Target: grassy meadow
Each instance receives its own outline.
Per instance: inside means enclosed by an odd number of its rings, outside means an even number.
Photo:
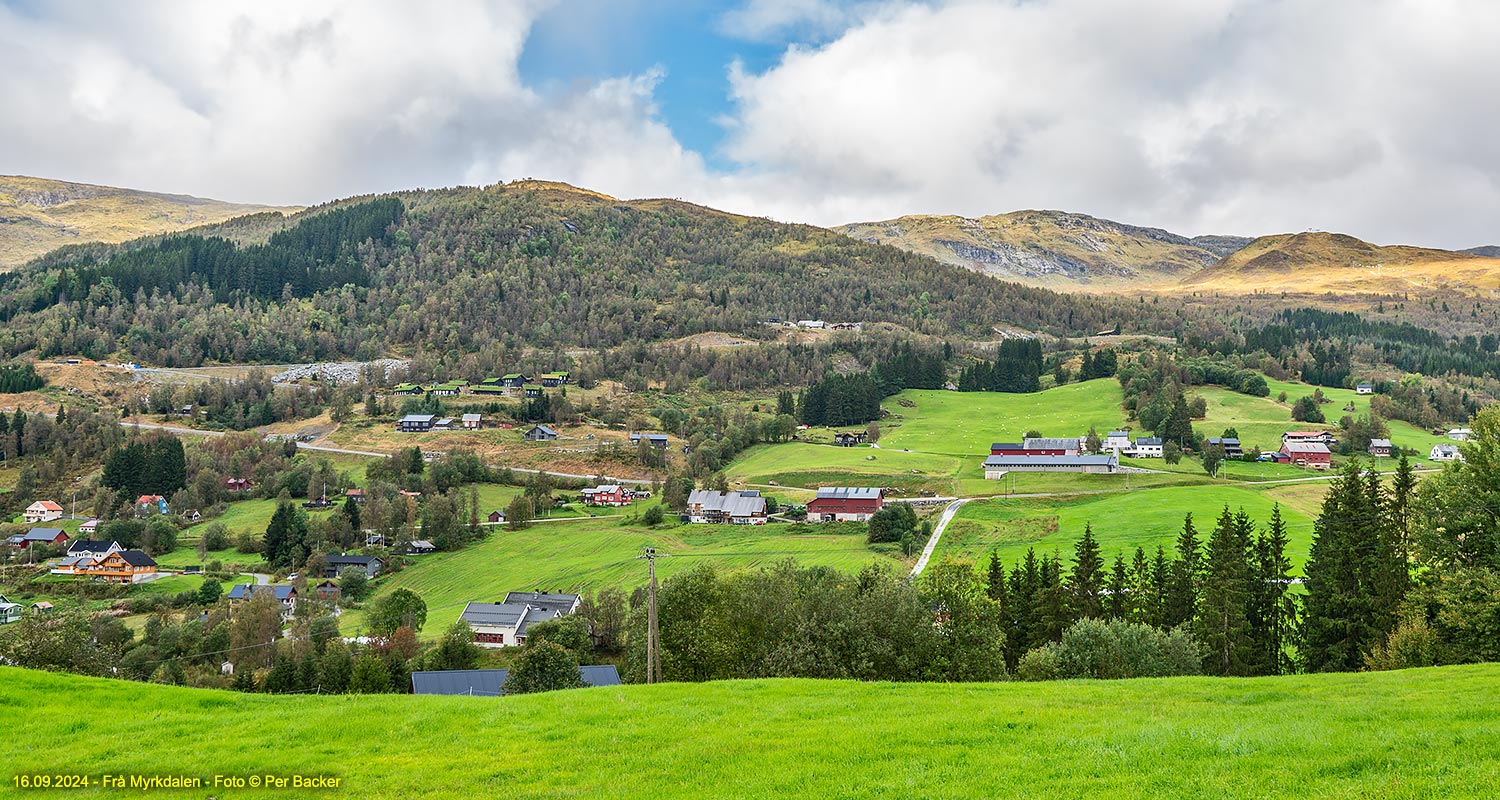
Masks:
[[[896,797],[1402,798],[1492,797],[1500,786],[1500,665],[1477,665],[1420,670],[1247,679],[1185,678],[1045,683],[903,684],[800,680],[767,680],[597,688],[504,698],[405,696],[269,696],[163,686],[0,668],[0,702],[11,721],[6,761],[12,772],[114,774],[337,775],[341,787],[318,793],[261,788],[153,792],[153,796],[263,798],[324,795],[370,798],[506,798]],[[78,714],[79,696],[115,713]],[[94,786],[68,796],[101,797],[122,794]],[[150,719],[150,741],[140,738],[142,719]],[[0,794],[19,795],[8,779]]]

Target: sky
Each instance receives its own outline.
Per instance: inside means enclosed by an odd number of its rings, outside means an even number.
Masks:
[[[620,197],[674,197],[740,213],[826,226],[927,212],[978,216],[1030,208],[1062,209],[1194,235],[1332,230],[1377,242],[1460,248],[1500,242],[1500,4],[1491,0],[654,0],[301,0],[0,1],[0,172],[252,202],[306,205],[354,194],[533,178],[559,180]]]

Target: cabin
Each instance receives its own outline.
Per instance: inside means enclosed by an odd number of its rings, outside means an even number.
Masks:
[[[533,441],[552,441],[559,438],[559,434],[554,430],[547,426],[541,425],[536,425],[524,433],[524,438]]]
[[[250,479],[238,477],[233,477],[225,479],[225,487],[226,491],[235,492],[245,492],[250,491],[252,487],[252,483]]]
[[[842,432],[834,434],[834,445],[844,447],[852,447],[866,443],[867,439],[867,434],[863,432],[847,433]]]
[[[1137,458],[1164,458],[1164,440],[1158,437],[1142,437],[1135,440],[1133,446],[1127,454]]]
[[[483,418],[481,414],[475,413],[466,413],[461,416],[461,425],[464,430],[478,430],[483,428]]]
[[[432,427],[433,430],[451,430],[455,421],[451,418],[441,418],[434,421]]]
[[[616,484],[603,484],[595,487],[582,489],[580,493],[581,500],[585,505],[617,507],[629,505],[633,500],[633,492],[624,486]]]
[[[985,479],[1000,480],[1007,472],[1073,472],[1103,474],[1112,474],[1119,470],[1118,456],[1112,453],[1099,455],[1085,454],[1057,455],[992,455],[984,461]]]
[[[506,522],[506,516],[501,510],[494,510],[489,513],[487,520],[489,524],[502,524]]]
[[[367,498],[364,489],[354,488],[345,490],[345,495],[346,501],[358,504],[363,504]]]
[[[535,623],[558,618],[576,610],[580,602],[579,595],[538,592],[509,592],[501,603],[469,602],[460,616],[473,629],[475,643],[487,649],[525,644],[526,630]]]
[[[461,391],[461,384],[457,382],[450,382],[432,386],[428,390],[429,393],[437,396],[457,396]]]
[[[0,624],[7,624],[21,621],[25,611],[24,605],[12,602],[2,595],[0,595]]]
[[[29,505],[23,512],[23,518],[26,523],[34,525],[42,522],[55,520],[63,517],[63,508],[58,504],[49,500],[39,500]]]
[[[1333,447],[1336,442],[1334,434],[1329,431],[1292,431],[1283,433],[1282,438],[1283,443],[1294,442],[1304,442],[1319,443],[1329,448]]]
[[[561,386],[568,383],[569,379],[569,372],[552,372],[541,375],[539,379],[542,386],[551,388]]]
[[[393,388],[393,394],[402,395],[423,395],[424,389],[419,385],[411,383],[402,383]]]
[[[397,424],[397,430],[403,432],[423,432],[432,430],[436,419],[435,415],[427,414],[410,414],[400,419]]]
[[[411,672],[412,695],[428,695],[498,697],[504,695],[504,686],[509,670],[505,668],[489,669],[428,671]],[[620,685],[620,678],[616,666],[608,665],[578,666],[578,674],[582,687],[603,687]]]
[[[164,515],[171,513],[167,499],[159,495],[143,495],[138,497],[134,505],[137,516]]]
[[[815,497],[807,504],[808,520],[822,522],[843,521],[864,522],[884,507],[883,490],[879,488],[819,487]]]
[[[423,555],[437,552],[438,549],[434,543],[428,540],[414,540],[408,544],[408,553],[412,555]]]
[[[1446,436],[1451,440],[1463,442],[1469,441],[1473,434],[1471,428],[1456,428],[1448,430]]]
[[[1429,454],[1429,460],[1446,462],[1455,461],[1462,461],[1463,457],[1457,445],[1439,444],[1432,447]]]
[[[379,575],[385,562],[380,558],[375,556],[345,555],[327,555],[325,559],[325,566],[321,578],[337,578],[345,568],[354,567],[364,570],[367,578],[373,578]]]
[[[341,587],[334,581],[330,579],[325,579],[316,585],[314,591],[319,600],[333,604],[339,603],[341,599]]]
[[[1331,468],[1331,453],[1328,446],[1319,441],[1300,441],[1295,440],[1284,442],[1280,451],[1289,457],[1289,462],[1295,465],[1321,470],[1325,470]]]
[[[1356,386],[1356,393],[1359,395],[1370,395],[1374,394],[1374,388],[1373,384],[1367,383],[1361,383]]]
[[[682,516],[686,522],[701,524],[764,524],[767,520],[766,500],[756,490],[743,490],[726,493],[711,490],[695,489],[690,493],[687,504]]]
[[[1225,458],[1236,459],[1243,457],[1244,453],[1240,440],[1232,437],[1220,438],[1215,437],[1204,440],[1206,445],[1219,445],[1223,450]]]
[[[500,380],[501,385],[507,388],[521,388],[531,381],[531,377],[521,373],[511,373],[503,376]]]
[[[1122,430],[1115,430],[1109,432],[1101,443],[1101,449],[1119,452],[1127,451],[1131,449],[1132,445],[1129,432]]]
[[[825,322],[821,320],[801,320],[796,323],[797,327],[808,329],[821,329],[825,328]]]
[[[532,399],[540,397],[543,395],[543,389],[539,386],[529,385],[523,387],[523,393],[524,397]]]
[[[499,385],[482,384],[471,387],[471,394],[503,395],[508,394],[508,388]]]
[[[80,561],[74,566],[73,574],[83,576],[101,582],[125,584],[138,583],[151,579],[157,573],[157,564],[150,556],[140,550],[124,550],[112,552],[101,558],[86,562]]]
[[[91,535],[97,532],[97,530],[101,523],[98,519],[92,518],[80,524],[79,533],[82,535]]]
[[[25,532],[14,535],[7,540],[8,544],[15,548],[23,548],[35,546],[60,546],[67,542],[70,536],[60,528],[33,528]]]
[[[1379,458],[1392,456],[1393,448],[1390,439],[1372,439],[1367,449],[1368,455]]]
[[[631,445],[638,445],[643,439],[651,445],[661,449],[665,449],[669,443],[667,434],[651,433],[630,433],[628,438]]]
[[[246,584],[237,584],[231,588],[227,596],[231,606],[239,605],[257,595],[270,595],[280,604],[282,616],[287,619],[294,615],[297,601],[297,592],[295,587],[290,585]]]

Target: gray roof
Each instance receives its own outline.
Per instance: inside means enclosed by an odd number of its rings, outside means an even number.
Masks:
[[[467,413],[462,415],[461,419],[466,422],[475,421],[481,421],[482,417],[481,414],[475,413]]]
[[[1388,439],[1372,439],[1370,442],[1370,446],[1379,448],[1383,447],[1388,449],[1392,447],[1392,442]]]
[[[54,540],[60,534],[64,533],[60,528],[33,528],[24,533],[11,538],[11,541],[27,541],[50,542]]]
[[[133,566],[141,567],[148,566],[156,566],[156,562],[148,555],[142,551],[136,550],[125,550],[118,554],[128,563]]]
[[[1135,440],[1135,446],[1160,446],[1163,444],[1163,440],[1158,437],[1143,437]]]
[[[530,429],[526,433],[530,433],[534,431],[539,431],[546,435],[557,436],[556,431],[545,425],[537,425]]]
[[[630,441],[635,442],[640,439],[644,438],[652,442],[667,442],[669,437],[665,434],[653,433],[632,433],[628,436]]]
[[[1456,445],[1442,444],[1434,445],[1430,452],[1432,453],[1451,454],[1456,454],[1460,451]]]
[[[1236,438],[1221,438],[1213,437],[1206,440],[1208,444],[1219,444],[1228,447],[1235,447],[1240,446],[1240,440]]]
[[[70,542],[67,553],[71,554],[81,552],[103,552],[112,549],[119,549],[118,543],[113,541],[93,540],[76,539]]]
[[[1084,454],[1075,456],[1059,455],[1013,455],[992,455],[985,460],[985,466],[1015,466],[1038,465],[1061,466],[1097,466],[1118,465],[1118,459],[1113,455],[1095,455]]]
[[[413,694],[449,695],[499,696],[508,672],[507,668],[472,670],[420,671],[411,673]],[[580,678],[586,685],[596,687],[621,685],[616,667],[612,665],[579,666]]]
[[[330,565],[338,564],[368,566],[373,563],[383,563],[383,559],[373,556],[349,555],[329,555],[325,557],[325,564]]]
[[[689,505],[700,505],[704,511],[717,511],[732,518],[736,516],[745,517],[765,514],[767,501],[756,492],[732,492],[726,495],[717,491],[697,489],[692,491],[688,501]]]
[[[263,594],[270,590],[278,601],[285,601],[291,598],[294,587],[289,585],[267,585],[235,584],[227,595],[228,599],[235,600],[247,599],[255,594]]]
[[[1026,449],[1069,449],[1076,450],[1080,449],[1080,440],[1076,438],[1025,438],[1022,445]]]
[[[431,422],[435,419],[435,415],[427,414],[411,414],[402,418],[400,421],[404,423],[407,422]]]
[[[580,602],[580,596],[575,594],[540,592],[519,592],[513,591],[507,593],[503,602],[510,604],[528,604],[545,608],[554,609],[563,614],[571,613]]]
[[[1020,443],[992,443],[991,448],[992,450],[999,449],[1024,449],[1024,444]]]
[[[858,487],[821,487],[817,489],[816,498],[821,499],[827,498],[845,500],[879,500],[882,495],[880,488]]]
[[[1124,430],[1114,430],[1107,433],[1107,438],[1129,437],[1129,432]]]
[[[469,602],[460,617],[472,626],[486,626],[514,628],[517,636],[523,636],[532,624],[561,617],[564,612],[557,609],[528,603],[497,603]]]

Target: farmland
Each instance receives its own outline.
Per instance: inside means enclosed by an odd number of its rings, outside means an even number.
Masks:
[[[1185,678],[1019,684],[898,684],[784,679],[598,688],[499,699],[387,695],[303,696],[246,695],[0,668],[0,702],[13,720],[7,764],[26,773],[227,774],[331,774],[341,777],[340,794],[374,798],[495,796],[539,798],[610,796],[624,798],[834,796],[1262,798],[1266,797],[1447,798],[1493,796],[1500,788],[1500,666],[1479,665],[1431,669],[1247,679]],[[120,747],[139,736],[141,720],[149,717],[157,742],[151,747]],[[251,789],[216,794],[241,798],[288,796],[285,790]],[[81,695],[116,713],[78,714]],[[97,786],[70,795],[117,796]],[[208,716],[215,735],[202,735]]]

